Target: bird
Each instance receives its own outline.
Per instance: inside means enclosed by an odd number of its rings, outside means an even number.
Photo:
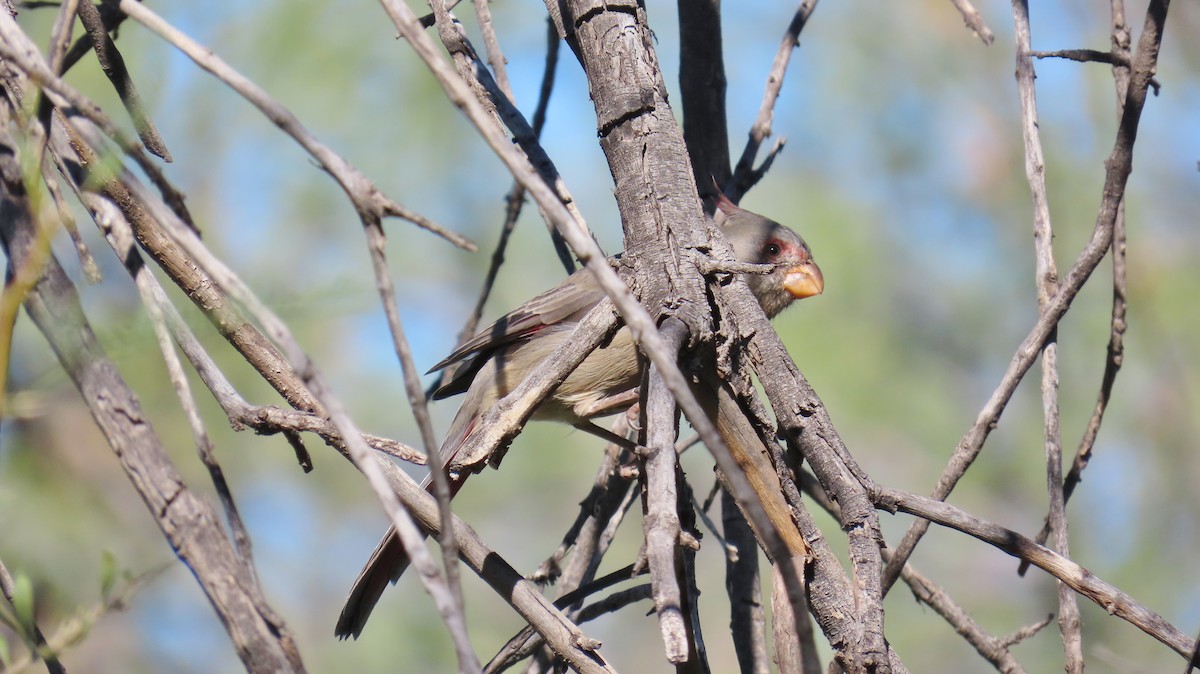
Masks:
[[[466,394],[440,448],[441,465],[447,468],[489,408],[521,383],[530,372],[569,338],[581,318],[607,295],[587,268],[568,276],[559,285],[533,298],[475,335],[430,369],[431,373],[461,362],[453,376],[431,396],[436,400],[459,394]],[[747,285],[770,319],[796,300],[822,294],[825,280],[807,244],[795,231],[773,220],[740,208],[721,194],[716,199],[714,220],[731,246],[737,262],[775,265],[768,274],[744,274]],[[531,419],[562,422],[607,437],[604,431],[591,424],[590,418],[625,410],[635,401],[641,375],[636,346],[630,330],[622,326],[609,342],[592,352],[533,412]],[[339,639],[358,638],[386,586],[397,581],[410,562],[394,529],[390,527],[354,582],[337,622],[335,634]],[[469,473],[449,474],[451,497],[458,492]],[[432,492],[431,477],[427,477],[424,486]]]

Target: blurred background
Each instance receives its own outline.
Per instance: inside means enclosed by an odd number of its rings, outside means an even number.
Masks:
[[[985,48],[945,0],[901,3],[828,3],[818,6],[793,58],[773,122],[787,149],[743,205],[793,226],[808,240],[826,275],[826,293],[781,316],[775,325],[825,404],[851,452],[877,482],[927,494],[1036,317],[1030,199],[1024,174],[1010,6],[993,0],[979,6],[997,41]],[[1129,310],[1125,360],[1091,465],[1069,506],[1072,557],[1193,635],[1200,624],[1200,592],[1192,561],[1200,547],[1199,453],[1200,293],[1200,43],[1200,12],[1194,3],[1175,3],[1168,20],[1158,72],[1163,91],[1145,106],[1127,198]],[[510,178],[372,3],[219,2],[153,8],[286,104],[315,133],[401,203],[478,241],[481,252],[469,255],[403,222],[386,223],[401,313],[423,370],[449,352],[478,292],[498,231]],[[365,431],[418,444],[356,215],[336,185],[255,109],[132,21],[125,23],[118,42],[176,160],[166,173],[185,192],[208,245],[287,321]],[[254,540],[257,566],[269,598],[295,632],[310,672],[454,671],[453,651],[429,599],[413,577],[387,592],[360,641],[340,644],[331,633],[345,594],[386,524],[376,500],[349,463],[310,437],[316,470],[305,476],[283,438],[237,433],[194,379],[217,450]],[[104,555],[137,574],[174,558],[40,335],[23,316],[17,324],[8,407],[15,414],[0,427],[0,560],[33,581],[44,630],[99,601]],[[551,552],[574,517],[600,460],[600,443],[562,426],[534,424],[515,442],[500,472],[487,471],[454,504],[519,570],[530,571]],[[1048,60],[1037,62],[1039,109],[1059,270],[1068,269],[1092,231],[1116,124],[1114,88],[1108,66]],[[242,669],[221,626],[187,570],[176,561],[123,611],[105,615],[64,661],[76,672],[233,672]],[[106,245],[81,213],[80,222],[106,280],[86,286],[65,237],[55,248],[79,285],[88,315],[194,489],[212,495],[135,291]],[[978,461],[949,500],[973,513],[1032,536],[1047,510],[1038,375],[1035,369],[1020,388]],[[993,634],[1005,635],[1058,610],[1054,584],[1037,569],[1020,579],[1013,559],[964,535],[934,527],[912,559]],[[596,143],[595,118],[580,67],[564,49],[543,140],[605,250],[621,248],[610,174]],[[1106,259],[1059,329],[1063,452],[1073,454],[1098,394],[1109,331],[1112,268]],[[729,126],[735,157],[758,110],[766,75],[793,6],[757,1],[725,4]],[[983,671],[987,665],[936,615],[900,587],[886,600],[888,638],[913,672]],[[1176,671],[1182,659],[1141,632],[1082,598],[1084,653],[1093,672]],[[535,208],[525,209],[485,317],[496,317],[563,276]],[[492,6],[519,106],[532,114],[546,50],[543,3],[511,0]],[[584,626],[619,671],[667,671],[649,602]],[[1109,48],[1109,16],[1093,2],[1037,2],[1031,16],[1034,49]],[[699,553],[707,643],[715,672],[734,671],[720,549],[710,535]],[[485,660],[520,627],[515,615],[478,580],[467,578],[468,615],[474,641]],[[244,396],[258,404],[281,403],[178,292],[177,303]],[[646,5],[668,81],[677,74],[676,6],[651,0]],[[1028,671],[1056,671],[1063,659],[1055,625],[1013,649]],[[88,57],[67,80],[122,119],[110,87]],[[601,572],[632,560],[642,535],[634,515]],[[712,484],[711,459],[691,450],[684,466],[700,495]],[[25,10],[18,19],[44,46],[54,10]],[[882,514],[887,540],[897,543],[911,518]],[[433,406],[437,428],[444,430],[456,407],[450,400]],[[1145,7],[1135,2],[1127,9],[1136,44]],[[834,522],[822,517],[836,549],[845,546]],[[478,42],[471,9],[457,10]]]

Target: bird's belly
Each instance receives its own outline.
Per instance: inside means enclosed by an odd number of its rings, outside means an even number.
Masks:
[[[636,387],[639,382],[638,356],[628,328],[621,328],[605,347],[592,352],[533,413],[533,419],[573,424],[580,420],[577,410],[600,402],[609,397]],[[485,365],[472,387],[480,386],[481,381],[487,383],[480,392],[479,405],[484,409],[509,393],[539,364],[570,336],[573,330],[562,326],[556,326],[539,333],[538,339],[528,341],[499,354]]]
[[[639,383],[640,372],[637,353],[629,330],[623,327],[605,347],[595,350],[567,378],[544,404],[537,414],[539,418],[571,422],[579,420],[575,410],[596,405],[605,399],[636,387]]]

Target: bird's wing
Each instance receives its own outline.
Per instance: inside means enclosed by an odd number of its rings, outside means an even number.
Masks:
[[[573,274],[556,287],[538,296],[502,317],[490,326],[482,330],[429,370],[434,372],[475,354],[486,357],[489,352],[535,333],[546,326],[569,321],[577,321],[590,309],[604,298],[605,294],[589,271],[584,269]],[[468,367],[463,370],[478,369]]]

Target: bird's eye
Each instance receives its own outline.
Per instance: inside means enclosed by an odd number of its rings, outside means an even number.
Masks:
[[[777,243],[771,242],[766,245],[765,250],[768,257],[775,257],[779,255],[781,251],[781,246]]]

